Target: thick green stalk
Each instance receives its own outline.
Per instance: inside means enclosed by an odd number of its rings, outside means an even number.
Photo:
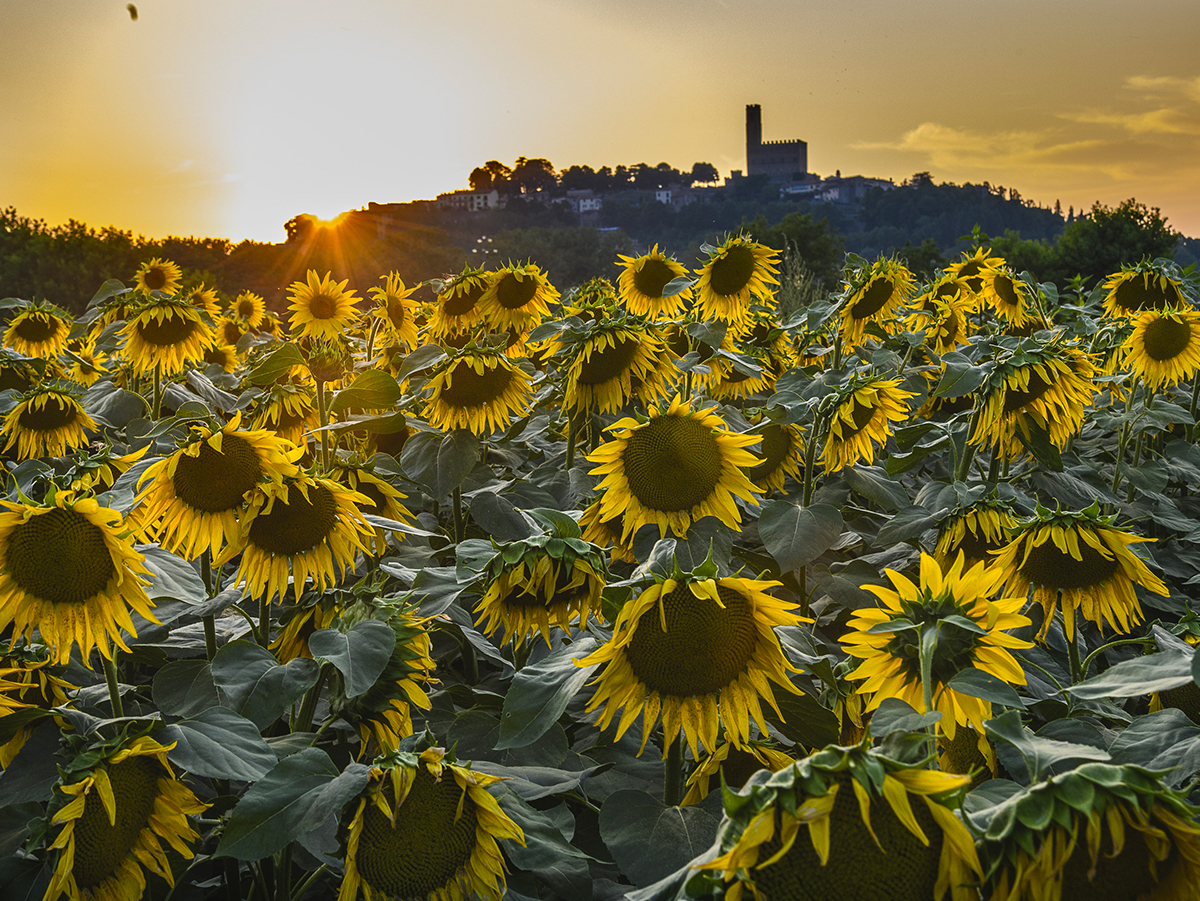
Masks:
[[[263,648],[267,648],[269,644],[270,638],[271,616],[270,618],[270,599],[264,595],[260,602],[260,617],[258,633],[258,642]]]
[[[567,422],[566,468],[568,473],[573,466],[576,445],[576,424],[574,415],[568,411]]]
[[[315,711],[328,674],[329,664],[323,664],[320,669],[316,683],[312,687],[306,694],[293,727],[292,732],[306,732],[311,731]]]
[[[1083,681],[1084,677],[1084,670],[1080,660],[1079,645],[1079,628],[1077,622],[1067,639],[1068,654],[1071,672],[1072,684],[1077,684]]]
[[[682,733],[676,735],[668,748],[665,763],[664,786],[664,804],[669,807],[678,806],[682,798]]]
[[[155,420],[158,420],[161,416],[162,389],[161,380],[161,368],[157,364],[154,368],[153,378],[152,407]]]
[[[120,695],[118,673],[115,657],[118,649],[112,647],[113,659],[101,655],[102,664],[110,697],[113,717],[119,718],[124,716],[123,703]]]
[[[455,543],[461,543],[465,538],[465,531],[466,525],[462,506],[461,487],[455,487],[452,493],[452,502],[454,525]]]
[[[966,434],[962,454],[958,461],[955,476],[956,481],[965,481],[973,461],[975,448],[971,441],[972,433],[976,430],[982,410],[981,406],[975,406]]]
[[[201,617],[205,635],[206,657],[211,662],[217,653],[217,646],[214,614],[207,614]],[[211,566],[211,550],[206,550],[201,557],[201,572],[207,593],[210,598],[214,596]]]
[[[326,427],[330,424],[325,400],[324,381],[316,380],[316,391],[321,430],[321,445],[322,473],[328,474],[330,469],[329,431]]]

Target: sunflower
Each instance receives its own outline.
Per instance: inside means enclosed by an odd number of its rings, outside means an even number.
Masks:
[[[1051,444],[1061,451],[1082,426],[1085,408],[1091,404],[1097,389],[1094,382],[1095,369],[1087,355],[1072,346],[1054,342],[1040,347],[1023,347],[1019,353],[999,361],[979,389],[982,405],[970,442],[975,445],[997,448],[1002,458],[1010,460],[1020,456],[1032,441],[1035,428],[1046,432]]]
[[[939,355],[952,351],[966,342],[971,333],[970,304],[961,292],[946,300],[937,299],[915,310],[905,321],[905,328],[911,331],[925,330],[925,344]]]
[[[1024,330],[1041,323],[1041,315],[1036,307],[1034,289],[1023,280],[1015,276],[1010,270],[1003,269],[993,272],[990,281],[991,290],[988,296],[988,301],[997,314],[1005,323],[1009,330]]]
[[[355,901],[361,893],[365,901],[386,901],[392,897],[425,901],[464,901],[468,898],[497,901],[506,893],[505,864],[496,839],[510,839],[524,845],[524,833],[502,810],[486,789],[501,778],[473,771],[446,761],[443,748],[428,747],[418,752],[402,751],[377,759],[369,772],[367,787],[351,804],[343,880],[337,901]]]
[[[620,261],[616,265],[622,267],[618,282],[621,301],[631,313],[656,319],[669,318],[678,314],[692,297],[692,287],[671,296],[664,296],[664,291],[668,283],[677,278],[687,275],[688,271],[681,263],[659,251],[656,243],[649,252],[636,257],[618,255]]]
[[[331,478],[365,497],[371,503],[362,507],[363,511],[382,518],[400,522],[411,522],[414,515],[402,504],[407,497],[390,484],[377,476],[366,466],[354,460],[337,459],[334,463]],[[387,535],[389,530],[383,527],[374,527],[373,546],[375,556],[382,556],[388,549]],[[393,532],[397,539],[401,539],[401,533]]]
[[[368,554],[368,543],[373,539],[374,530],[363,518],[358,504],[366,504],[368,499],[329,479],[301,474],[278,482],[260,482],[252,493],[246,513],[239,518],[240,534],[238,543],[230,542],[214,563],[219,566],[230,560],[244,547],[235,582],[243,586],[243,593],[267,602],[277,595],[282,599],[287,591],[290,568],[297,603],[310,575],[317,591],[335,586],[346,570],[353,568],[356,550]]]
[[[939,535],[934,556],[943,568],[947,567],[962,553],[967,566],[979,562],[992,562],[994,554],[1009,543],[1011,534],[1019,525],[1008,504],[994,497],[985,497],[967,506],[958,508],[940,524]]]
[[[418,337],[415,315],[419,303],[410,297],[420,285],[408,288],[397,272],[384,276],[385,286],[371,288],[369,293],[378,306],[371,313],[384,327],[386,334],[385,341],[393,341],[405,348],[405,353],[417,347]]]
[[[1105,314],[1111,317],[1131,316],[1147,310],[1177,309],[1187,305],[1184,284],[1174,263],[1143,260],[1137,264],[1123,267],[1121,271],[1108,276],[1101,288],[1107,292],[1103,300]]]
[[[12,318],[3,336],[3,345],[29,357],[51,358],[57,356],[65,347],[73,324],[69,314],[48,303],[30,303]]]
[[[235,345],[219,343],[219,341],[215,341],[202,351],[202,360],[208,366],[217,365],[224,371],[228,373],[233,372],[239,364],[239,356]]]
[[[739,359],[723,356],[719,356],[709,363],[710,373],[704,381],[705,391],[716,400],[745,399],[764,392],[772,392],[780,371],[768,351],[750,347],[742,350]],[[752,371],[751,364],[758,369],[757,373]]]
[[[16,445],[18,458],[22,460],[47,457],[57,458],[88,444],[87,432],[95,432],[99,427],[79,402],[80,390],[72,384],[56,381],[40,385],[23,394],[17,406],[8,413],[0,430],[0,437],[7,438],[4,453]]]
[[[798,901],[859,898],[887,898],[896,901],[939,901],[949,893],[953,901],[972,901],[982,872],[972,835],[954,813],[970,778],[898,763],[868,748],[830,746],[765,780],[760,775],[737,795],[726,795],[726,817],[718,834],[717,849],[725,852],[699,870],[723,872],[726,901],[741,901],[748,886],[754,897]]]
[[[753,774],[764,768],[777,773],[795,763],[795,758],[763,741],[751,739],[741,749],[727,741],[722,741],[717,748],[704,758],[688,778],[688,790],[679,806],[691,806],[707,798],[714,777],[731,791],[736,791],[742,788]]]
[[[1031,648],[1034,643],[1006,634],[1031,622],[1018,612],[1024,604],[1024,596],[992,598],[1003,581],[1003,573],[980,562],[964,572],[964,560],[960,555],[945,574],[933,556],[921,554],[919,585],[890,568],[884,571],[896,590],[870,585],[861,586],[881,599],[884,607],[857,609],[847,626],[851,631],[840,640],[848,654],[863,661],[847,678],[864,681],[861,691],[872,696],[866,710],[874,710],[886,698],[900,698],[922,713],[927,710],[927,697],[943,716],[937,728],[953,741],[957,727],[969,723],[982,735],[984,720],[991,717],[991,703],[954,690],[950,681],[964,670],[977,669],[1012,685],[1026,685],[1025,673],[1008,649]],[[931,630],[937,637],[932,660],[923,661],[931,675],[932,685],[923,684],[921,648]]]
[[[209,315],[214,320],[220,316],[220,308],[216,290],[212,288],[207,288],[202,284],[190,290],[185,296],[185,301],[198,310]]]
[[[522,332],[537,326],[549,312],[549,304],[559,300],[559,293],[549,282],[546,276],[536,264],[528,263],[521,265],[511,263],[491,274],[488,288],[479,300],[479,306],[491,330],[504,332],[513,329]]]
[[[42,377],[39,371],[28,358],[0,348],[0,390],[14,390],[20,392],[25,392],[38,384]]]
[[[564,392],[567,406],[572,409],[614,413],[626,406],[636,394],[644,403],[656,403],[666,391],[664,376],[667,369],[667,352],[663,342],[655,333],[623,318],[599,323],[588,332],[586,337],[571,348],[564,383]]]
[[[432,427],[445,430],[466,428],[479,436],[507,427],[515,416],[523,416],[530,410],[533,400],[529,377],[524,370],[499,352],[483,350],[470,350],[450,357],[437,367],[429,383],[430,394],[423,415]]]
[[[749,325],[741,341],[741,346],[750,353],[760,351],[767,354],[773,369],[780,374],[801,364],[794,343],[789,333],[781,324],[774,310],[755,307],[750,310]]]
[[[306,433],[320,426],[319,412],[316,405],[316,396],[314,387],[289,381],[272,386],[268,393],[259,400],[253,423],[254,429],[265,429],[275,432],[278,437],[304,446]]]
[[[103,377],[111,374],[108,365],[110,361],[107,354],[97,351],[94,340],[88,339],[75,348],[66,350],[65,355],[70,364],[66,370],[66,374],[69,379],[88,388]]]
[[[182,272],[179,266],[173,262],[155,257],[148,262],[142,263],[134,277],[135,286],[143,292],[158,291],[168,295],[174,294],[180,287],[182,283]]]
[[[614,437],[586,458],[599,465],[590,474],[604,476],[597,487],[602,493],[600,516],[605,520],[623,517],[623,540],[627,540],[643,525],[656,523],[663,538],[668,530],[683,538],[692,522],[706,516],[715,516],[732,529],[740,530],[741,515],[734,497],[756,504],[755,488],[745,473],[761,461],[743,448],[761,442],[761,435],[740,435],[728,430],[713,408],[693,411],[690,403],[677,396],[665,411],[652,406],[647,422],[627,417],[608,427]]]
[[[874,461],[874,443],[885,444],[892,433],[891,422],[904,421],[909,415],[907,401],[916,395],[899,388],[900,380],[870,376],[853,378],[841,392],[841,399],[831,416],[821,460],[826,473],[832,473],[863,460],[869,465]]]
[[[131,317],[119,333],[124,342],[124,351],[135,371],[142,374],[153,372],[156,368],[165,376],[177,374],[204,357],[204,348],[214,341],[214,332],[204,319],[201,312],[184,300],[173,298],[165,298],[135,307],[131,311]]]
[[[244,291],[238,295],[231,305],[229,311],[231,316],[244,323],[251,329],[258,329],[263,323],[266,313],[265,301],[260,295],[249,291]]]
[[[1001,256],[991,256],[991,248],[977,247],[972,255],[963,252],[961,260],[946,267],[944,271],[947,277],[963,284],[976,299],[992,300],[994,287],[992,277],[1007,264]]]
[[[81,492],[89,491],[102,492],[112,487],[116,480],[147,454],[152,445],[148,444],[137,450],[122,454],[117,452],[112,445],[107,442],[96,449],[78,453],[74,457],[68,477],[70,490]]]
[[[395,640],[391,654],[381,674],[367,691],[353,697],[347,697],[343,678],[335,677],[330,693],[331,712],[357,727],[361,738],[360,759],[371,749],[380,754],[395,753],[404,738],[413,734],[411,708],[431,710],[427,687],[438,682],[432,675],[435,668],[427,618],[418,617],[412,609],[391,606],[382,602],[370,604],[359,602],[342,612],[337,621],[339,629],[348,630],[367,619],[385,623],[393,630]]]
[[[247,495],[265,479],[277,484],[300,473],[296,464],[302,450],[268,430],[242,431],[240,410],[229,423],[217,430],[201,425],[193,425],[187,443],[173,454],[150,465],[138,480],[139,489],[145,486],[139,518],[144,539],[157,542],[165,549],[192,561],[206,552],[218,557],[226,546],[239,540],[239,515],[245,508]]]
[[[700,746],[712,752],[718,745],[718,726],[723,724],[728,740],[741,747],[749,740],[751,716],[764,736],[769,733],[759,700],[764,699],[779,714],[770,681],[789,692],[800,693],[787,676],[795,670],[785,657],[774,628],[813,621],[792,613],[799,606],[766,593],[782,583],[731,577],[716,579],[675,572],[677,577],[653,584],[622,608],[615,622],[611,639],[592,654],[576,662],[577,666],[606,665],[591,684],[597,686],[585,709],[589,713],[602,707],[595,724],[603,731],[621,713],[615,734],[618,741],[641,713],[643,751],[661,713],[663,722],[663,755],[681,731],[695,758]]]
[[[433,314],[428,326],[429,335],[440,342],[464,332],[483,321],[483,309],[479,301],[488,293],[495,276],[482,270],[465,267],[463,272],[446,281],[437,296]]]
[[[579,525],[582,531],[583,540],[608,550],[612,561],[638,562],[630,546],[623,539],[623,519],[620,515],[611,519],[600,519],[601,501],[598,497],[588,505],[579,518]]]
[[[1005,593],[1026,597],[1033,588],[1033,602],[1041,605],[1045,616],[1037,639],[1044,640],[1061,599],[1067,639],[1074,636],[1076,610],[1102,630],[1105,622],[1117,632],[1126,633],[1143,620],[1134,585],[1165,597],[1170,593],[1162,581],[1129,549],[1130,545],[1155,540],[1139,537],[1112,527],[1113,518],[1101,517],[1097,503],[1085,510],[1077,512],[1049,511],[1039,506],[1033,518],[1021,526],[1021,531],[996,558],[995,567],[1003,573]]]
[[[1153,901],[1191,901],[1200,882],[1200,829],[1195,822],[1200,811],[1186,800],[1183,792],[1165,789],[1158,773],[1137,766],[1085,763],[1070,771],[1023,788],[985,812],[989,819],[979,848],[987,866],[982,896],[990,901],[1060,901],[1083,898]]]
[[[784,480],[788,476],[800,481],[803,477],[804,453],[803,430],[799,425],[767,422],[755,429],[763,436],[759,451],[763,461],[747,470],[747,475],[761,493],[766,494],[773,490],[783,491]]]
[[[945,772],[971,776],[973,789],[986,780],[999,777],[998,763],[994,748],[984,732],[977,732],[973,726],[967,724],[959,726],[953,739],[939,733],[938,738],[938,767]]]
[[[913,296],[916,287],[915,278],[909,269],[895,259],[880,259],[870,264],[856,268],[849,273],[842,308],[842,340],[849,347],[858,347],[863,341],[868,323],[877,323],[886,330],[891,327],[899,311]]]
[[[709,246],[709,258],[698,272],[696,311],[701,320],[717,319],[730,323],[735,332],[740,332],[747,325],[752,301],[756,299],[768,305],[773,304],[774,292],[770,286],[779,284],[777,277],[780,253],[743,235],[729,236],[718,248]]]
[[[603,622],[600,605],[608,574],[599,548],[583,541],[577,527],[572,534],[563,534],[560,529],[496,546],[496,553],[486,568],[487,589],[476,607],[476,627],[489,637],[503,625],[505,643],[520,644],[540,633],[550,648],[552,626],[570,632],[573,624],[585,630],[590,615]]]
[[[1136,380],[1155,390],[1191,380],[1200,368],[1200,313],[1190,307],[1178,308],[1149,309],[1134,315],[1132,332],[1120,348],[1126,366],[1131,368]]]
[[[54,901],[65,893],[71,901],[138,901],[147,889],[144,867],[175,886],[170,861],[160,839],[186,860],[195,856],[191,846],[200,838],[186,819],[207,809],[183,783],[176,779],[166,755],[175,745],[164,746],[146,736],[106,743],[102,750],[80,755],[66,777],[78,780],[57,787],[68,800],[52,815],[51,826],[62,826],[49,847],[59,852],[56,867],[43,901]]]
[[[598,277],[589,280],[571,291],[563,300],[561,314],[563,318],[571,316],[598,321],[615,317],[619,312],[619,304],[615,288],[608,278]]]
[[[294,338],[323,338],[335,341],[349,325],[355,316],[355,289],[345,290],[348,278],[336,283],[329,272],[321,279],[314,270],[308,270],[306,282],[294,282],[290,288],[290,328]]]
[[[123,533],[120,514],[89,497],[79,498],[71,490],[56,490],[41,503],[22,503],[0,500],[0,633],[12,625],[14,635],[23,635],[29,644],[36,628],[56,665],[68,662],[73,644],[78,644],[85,666],[94,647],[111,660],[110,640],[123,650],[129,650],[121,634],[122,630],[136,636],[129,609],[156,623],[145,588],[150,574],[128,535]]]
[[[269,643],[269,647],[279,662],[285,664],[296,658],[313,658],[307,642],[314,632],[330,627],[336,622],[340,609],[333,596],[326,594],[315,596],[311,593],[304,596],[301,603],[284,606],[279,615],[284,627]]]
[[[29,647],[21,645],[10,649],[0,660],[0,718],[16,710],[35,707],[45,710],[68,705],[68,692],[76,691],[79,687],[62,678],[65,668],[53,667],[44,647],[40,645]],[[0,769],[7,769],[39,723],[35,721],[20,729],[0,747]]]

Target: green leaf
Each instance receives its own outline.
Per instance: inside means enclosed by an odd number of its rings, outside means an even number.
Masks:
[[[597,646],[596,638],[584,636],[578,640],[557,650],[536,664],[527,665],[516,674],[505,697],[501,718],[500,738],[494,749],[501,750],[526,747],[542,736],[560,717],[569,703],[593,673],[595,667],[577,667],[573,661],[589,655]]]
[[[521,540],[530,537],[535,531],[528,518],[506,498],[491,491],[484,491],[473,498],[470,507],[471,518],[489,535],[499,542]]]
[[[838,742],[840,728],[838,720],[834,713],[806,693],[795,694],[775,688],[774,695],[782,716],[777,718],[769,706],[763,712],[785,737],[810,749],[818,748]]]
[[[1172,770],[1162,778],[1172,787],[1179,786],[1200,771],[1200,727],[1179,709],[1167,708],[1137,718],[1116,737],[1109,749],[1114,763],[1138,765],[1152,770]]]
[[[191,565],[177,556],[155,545],[137,545],[138,551],[145,555],[145,564],[152,574],[152,580],[145,590],[152,600],[163,599],[180,600],[193,605],[203,604],[208,600],[208,594],[200,577]]]
[[[629,789],[613,793],[603,803],[599,817],[601,836],[624,875],[639,886],[649,885],[669,875],[706,850],[712,843],[719,825],[718,817],[700,807],[668,807],[660,800],[641,790]]]
[[[197,714],[211,707],[219,706],[221,701],[213,679],[212,669],[207,660],[177,660],[167,664],[155,674],[152,686],[152,697],[155,705],[166,715],[187,717]]]
[[[942,712],[936,711],[922,714],[905,701],[897,698],[885,698],[871,717],[869,729],[871,735],[878,738],[884,738],[895,732],[914,732],[923,730],[942,719]]]
[[[283,344],[251,371],[247,377],[247,381],[252,385],[264,386],[276,383],[292,366],[307,366],[306,362],[299,349],[291,342]]]
[[[411,436],[404,444],[399,462],[402,469],[411,480],[428,489],[431,497],[438,502],[449,496],[454,489],[460,486],[477,462],[479,455],[479,439],[468,430],[459,429],[448,433],[420,432]]]
[[[274,722],[294,703],[300,700],[317,681],[320,665],[310,658],[296,658],[281,666],[272,653],[251,641],[240,639],[226,645],[218,651],[211,665],[211,678],[223,697],[225,706],[255,723],[259,730],[264,730]]]
[[[804,508],[785,500],[776,500],[766,505],[760,516],[758,525],[760,538],[783,572],[795,571],[817,559],[836,543],[841,534],[843,525],[841,514],[836,508],[825,504],[817,504]]]
[[[957,692],[966,695],[1010,707],[1025,708],[1025,703],[1012,686],[991,674],[972,667],[959,672],[950,680],[947,686]]]
[[[233,809],[215,854],[245,860],[258,860],[274,854],[291,842],[319,827],[330,814],[337,815],[346,804],[367,785],[369,769],[363,765],[351,762],[342,772],[324,750],[309,748],[284,758],[251,787]]]
[[[1025,762],[1031,781],[1039,781],[1050,766],[1065,761],[1106,761],[1110,759],[1109,753],[1094,747],[1048,739],[1035,735],[1023,726],[1020,711],[1011,710],[998,717],[985,721],[984,727],[987,734],[994,742],[1001,741],[1013,747]]]
[[[518,824],[524,834],[525,845],[505,840],[503,845],[505,854],[517,868],[534,874],[562,897],[587,901],[592,898],[592,881],[588,865],[588,856],[564,837],[562,828],[553,812],[535,809],[513,791],[507,791],[498,798],[502,810]]]
[[[958,397],[969,394],[981,385],[988,371],[984,368],[978,365],[961,353],[949,352],[941,357],[945,369],[935,391],[935,396],[950,398]]]
[[[918,539],[923,533],[937,524],[937,520],[925,507],[911,506],[902,509],[893,516],[880,528],[873,545],[882,548],[901,542]]]
[[[340,413],[350,408],[369,409],[384,409],[393,406],[400,398],[402,394],[399,384],[389,373],[376,369],[369,369],[358,374],[350,385],[335,394],[329,410],[333,413]]]
[[[347,697],[355,697],[364,693],[372,687],[383,672],[395,648],[396,637],[391,627],[384,623],[374,620],[364,620],[354,625],[349,632],[343,633],[335,629],[325,629],[314,632],[309,639],[309,647],[314,657],[321,658],[333,664],[342,674],[345,680]]]
[[[190,718],[164,728],[156,738],[164,745],[176,743],[175,748],[168,752],[168,759],[178,766],[198,776],[252,782],[261,778],[275,765],[276,757],[262,737],[257,726],[249,720],[225,708],[211,707]]]
[[[666,298],[675,296],[687,290],[698,281],[686,275],[681,275],[670,280],[662,289],[662,297]]]
[[[415,350],[405,358],[397,374],[396,382],[402,382],[411,375],[435,365],[446,358],[445,350],[437,345],[425,345]]]
[[[1119,663],[1099,675],[1067,688],[1070,693],[1083,700],[1136,697],[1159,691],[1179,687],[1193,681],[1194,651],[1173,650],[1148,655]]]
[[[911,501],[903,486],[897,481],[887,477],[884,471],[878,467],[852,466],[842,471],[842,476],[848,485],[857,493],[882,508],[893,511],[898,511],[911,505]]]

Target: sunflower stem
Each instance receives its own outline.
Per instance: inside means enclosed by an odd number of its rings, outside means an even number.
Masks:
[[[1079,632],[1078,623],[1066,639],[1068,651],[1068,655],[1073,686],[1084,680],[1084,670],[1081,664],[1078,643],[1079,645]]]
[[[1189,409],[1190,419],[1191,423],[1188,429],[1188,441],[1194,441],[1196,436],[1196,423],[1198,402],[1200,402],[1200,372],[1193,378],[1193,387]]]
[[[1155,642],[1153,638],[1149,636],[1120,639],[1104,644],[1093,651],[1083,659],[1081,669],[1082,675],[1085,680],[1091,664],[1098,655],[1111,648],[1123,645],[1134,644],[1141,644],[1145,645],[1148,652],[1154,646]]]
[[[842,351],[842,334],[839,332],[835,339],[831,370],[835,372],[839,370],[841,365]]]
[[[937,646],[938,634],[940,627],[940,623],[921,633],[919,648],[919,666],[920,672],[924,713],[934,712],[933,684],[932,665]],[[931,749],[932,766],[936,769],[936,737],[937,723],[931,723],[926,727],[929,737]]]
[[[152,408],[155,420],[159,419],[161,415],[162,388],[161,381],[161,367],[156,365],[154,369],[153,378],[152,403]]]
[[[813,478],[816,461],[816,448],[819,443],[829,417],[818,417],[814,423],[814,430],[805,453],[805,466],[802,501],[805,508],[810,505],[813,493]]]
[[[214,659],[217,649],[214,613],[202,616],[205,639],[206,655],[210,662]],[[201,556],[201,574],[207,593],[210,598],[214,596],[211,563],[211,550],[205,550]]]
[[[231,901],[238,901],[242,897],[241,890],[240,865],[238,861],[232,858],[226,858],[225,863],[223,876],[228,896]]]
[[[290,843],[280,853],[280,858],[277,870],[276,897],[278,901],[290,901],[291,895],[292,846]]]
[[[267,648],[269,644],[271,623],[270,610],[270,599],[264,596],[260,603],[260,615],[258,633],[258,642],[263,648]]]
[[[294,891],[291,896],[292,901],[299,901],[305,894],[312,883],[328,869],[327,864],[323,864],[307,876]]]
[[[329,664],[325,664],[320,667],[316,683],[306,694],[300,710],[294,724],[293,732],[310,732],[316,708],[327,677]]]
[[[379,329],[382,324],[383,319],[375,319],[372,323],[368,336],[365,352],[365,360],[369,365],[373,359],[374,344]]]
[[[109,694],[113,717],[120,718],[124,716],[123,705],[119,688],[118,672],[115,657],[117,653],[115,646],[112,650],[113,658],[101,654],[101,658]]]
[[[462,507],[461,487],[455,487],[452,493],[452,500],[455,542],[460,544],[465,538],[465,522]]]
[[[316,383],[316,393],[321,430],[321,447],[322,469],[323,473],[329,473],[330,467],[329,432],[327,428],[329,420],[325,399],[324,382],[318,379]]]
[[[664,784],[664,804],[669,807],[678,806],[682,798],[682,734],[677,734],[668,747],[665,763]]]
[[[999,475],[1000,469],[999,457],[1000,459],[1000,445],[998,441],[993,447],[989,463],[987,478],[988,484],[992,486],[996,485]]]
[[[576,428],[575,417],[568,411],[567,422],[566,470],[569,472],[573,466],[576,445]],[[1197,383],[1200,384],[1200,379]]]
[[[957,468],[955,472],[955,481],[965,481],[974,458],[975,447],[971,443],[971,435],[976,430],[983,408],[977,404],[972,413],[972,416],[967,429],[962,454],[958,461]]]

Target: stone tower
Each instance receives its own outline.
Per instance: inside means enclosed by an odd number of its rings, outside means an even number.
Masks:
[[[748,104],[746,108],[746,151],[748,176],[765,175],[771,182],[782,183],[802,180],[807,172],[807,143],[801,140],[762,141],[762,117],[760,104]]]

